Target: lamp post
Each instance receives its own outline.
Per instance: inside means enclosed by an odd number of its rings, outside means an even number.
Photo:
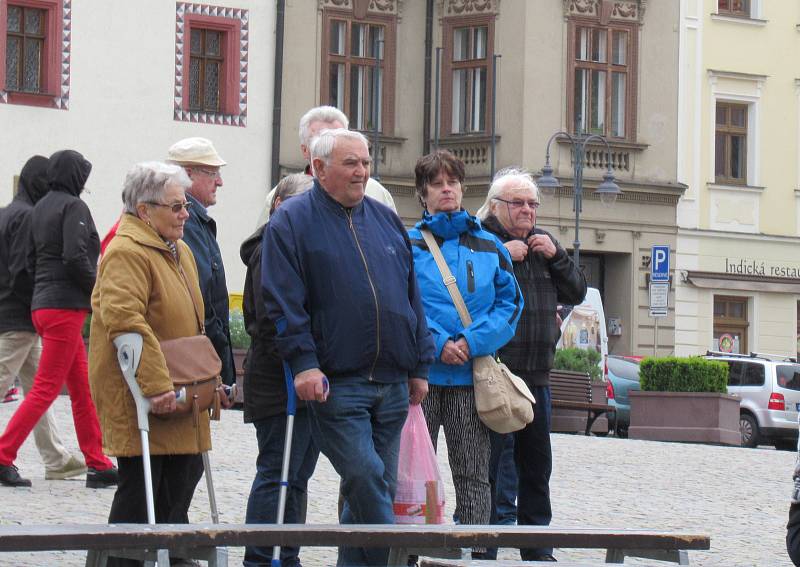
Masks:
[[[374,57],[375,63],[372,80],[372,108],[373,130],[373,155],[372,176],[376,181],[380,181],[379,171],[379,122],[381,118],[380,112],[381,98],[379,95],[380,87],[380,64],[382,57],[382,50],[384,43],[384,39],[375,39],[374,44]]]
[[[556,189],[561,186],[559,180],[553,176],[553,169],[550,163],[550,144],[559,137],[566,138],[570,141],[574,154],[574,192],[573,209],[575,213],[575,239],[573,243],[573,257],[575,264],[579,267],[580,249],[579,231],[580,227],[580,214],[582,209],[584,160],[587,144],[593,141],[601,141],[606,145],[607,170],[603,176],[603,181],[595,191],[599,196],[602,203],[608,205],[613,204],[622,192],[616,182],[611,170],[610,147],[606,138],[602,136],[594,134],[584,138],[576,138],[566,132],[560,131],[553,134],[548,141],[546,149],[546,161],[542,169],[542,174],[537,181],[538,187],[547,194],[554,194]]]

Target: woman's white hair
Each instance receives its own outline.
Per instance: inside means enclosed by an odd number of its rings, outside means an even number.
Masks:
[[[368,141],[364,135],[359,132],[348,130],[343,127],[338,129],[326,129],[319,133],[319,135],[312,140],[310,151],[311,151],[312,167],[314,159],[321,159],[326,165],[328,164],[336,142],[340,138],[344,138],[362,141],[366,147],[369,147]]]
[[[192,183],[184,169],[180,166],[161,162],[143,162],[135,165],[128,172],[125,179],[122,194],[122,199],[125,213],[136,214],[136,206],[141,203],[152,202],[159,202],[167,185],[176,184],[186,189],[191,187]]]
[[[325,123],[340,122],[345,129],[349,127],[349,121],[346,115],[336,107],[330,106],[320,106],[311,109],[304,114],[299,123],[299,136],[301,145],[308,147],[311,141],[309,132],[310,126],[313,122],[323,122]]]
[[[539,190],[531,173],[523,168],[515,166],[500,169],[495,175],[486,196],[486,200],[475,215],[481,220],[485,220],[491,213],[492,207],[492,201],[500,196],[504,189],[510,184],[517,186],[527,186],[533,191],[535,201],[539,201]]]

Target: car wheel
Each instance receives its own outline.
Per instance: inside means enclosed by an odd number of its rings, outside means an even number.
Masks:
[[[758,446],[760,439],[759,428],[756,420],[752,415],[743,413],[740,417],[741,446],[752,448]]]

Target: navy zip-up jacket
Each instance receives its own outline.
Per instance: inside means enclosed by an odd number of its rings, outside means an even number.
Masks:
[[[313,190],[286,201],[269,220],[262,243],[262,284],[268,316],[275,322],[285,317],[286,327],[276,338],[278,352],[290,365],[294,374],[317,367],[329,377],[359,376],[383,383],[394,383],[413,378],[427,378],[429,368],[434,359],[434,346],[426,321],[414,271],[411,245],[401,221],[389,208],[369,198],[348,210],[327,194],[315,178]]]

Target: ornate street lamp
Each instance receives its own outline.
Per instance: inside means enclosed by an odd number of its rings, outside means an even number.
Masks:
[[[604,205],[611,205],[622,192],[616,182],[611,170],[610,147],[606,138],[599,135],[591,135],[585,138],[576,138],[566,132],[560,131],[552,135],[548,141],[546,149],[546,161],[542,169],[542,174],[537,180],[537,184],[541,191],[548,195],[553,195],[561,185],[559,181],[553,174],[553,169],[550,163],[550,146],[553,140],[560,137],[567,138],[571,143],[573,150],[574,172],[574,192],[573,209],[575,213],[575,239],[573,243],[573,256],[575,264],[579,266],[579,256],[580,242],[579,238],[580,216],[582,208],[583,178],[584,160],[587,144],[593,141],[601,141],[606,145],[607,170],[603,176],[603,182],[594,190]]]

